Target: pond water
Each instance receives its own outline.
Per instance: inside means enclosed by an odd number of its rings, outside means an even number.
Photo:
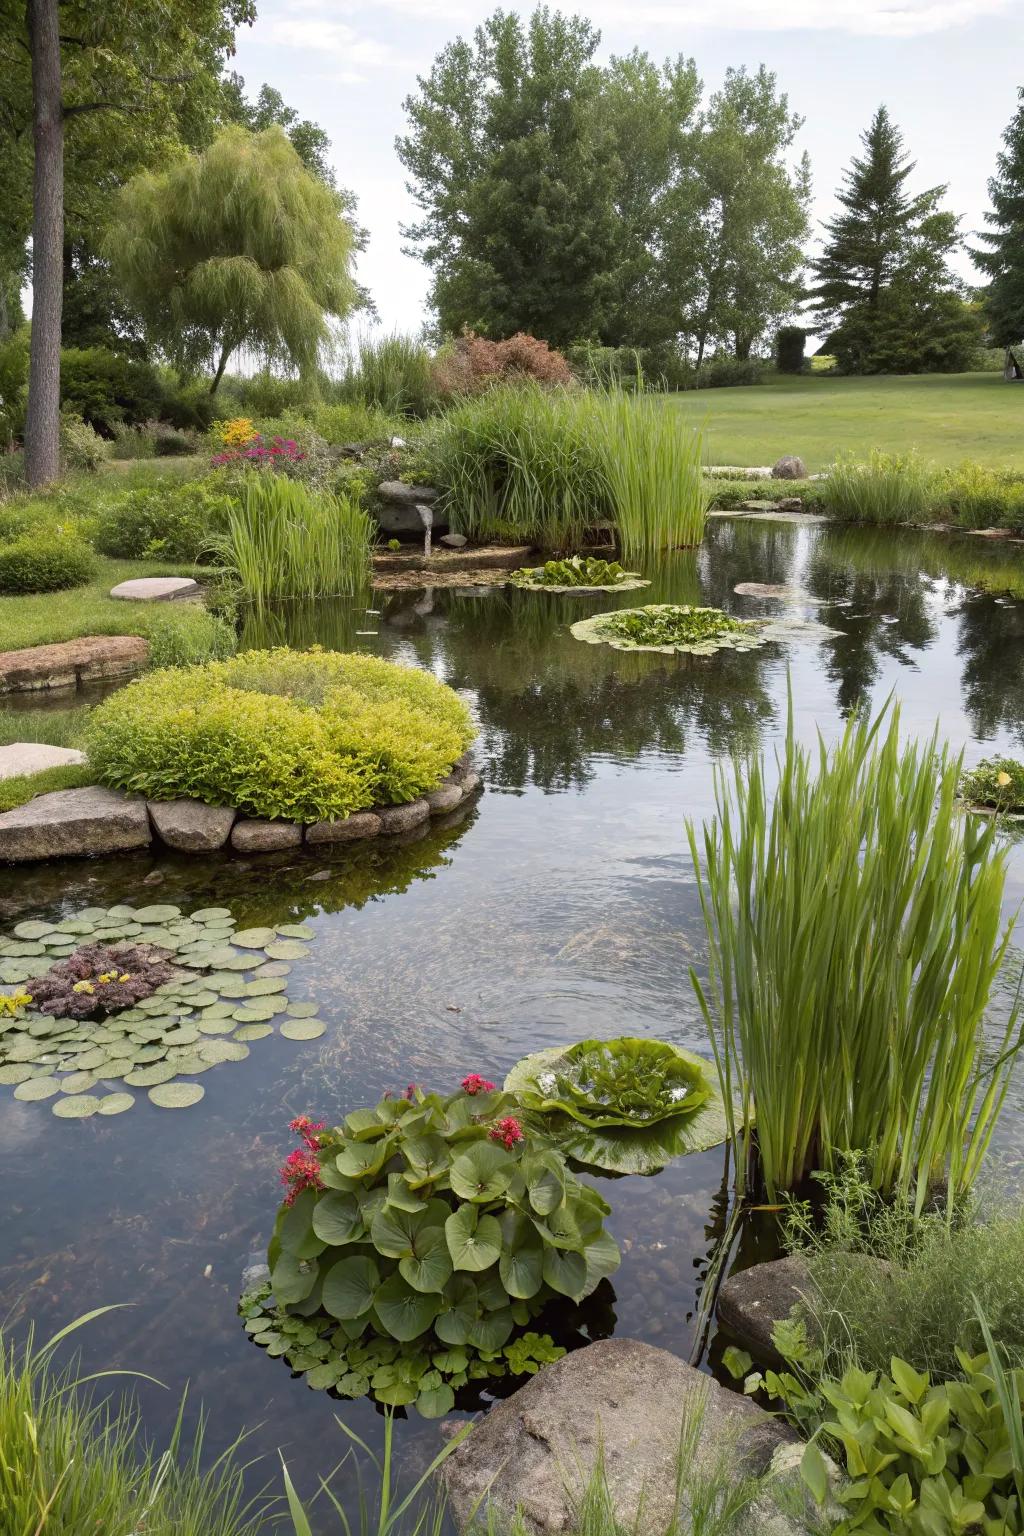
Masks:
[[[336,1124],[343,1114],[413,1080],[449,1092],[469,1070],[499,1079],[524,1053],[581,1036],[652,1035],[707,1053],[687,967],[703,965],[703,934],[683,825],[713,812],[713,765],[733,750],[771,749],[784,732],[788,670],[799,736],[834,738],[852,705],[897,694],[906,731],[926,735],[936,723],[968,759],[1024,749],[1024,562],[979,540],[721,519],[713,522],[700,553],[672,556],[649,589],[617,599],[556,596],[491,587],[375,593],[373,614],[337,603],[282,613],[274,638],[369,650],[427,668],[463,693],[476,714],[485,794],[462,820],[402,842],[264,857],[177,858],[161,851],[111,860],[4,871],[0,879],[0,932],[22,919],[126,902],[230,907],[242,926],[307,920],[316,931],[310,955],[293,966],[288,995],[316,1000],[329,1031],[317,1042],[259,1041],[247,1061],[207,1072],[200,1106],[172,1115],[145,1101],[117,1120],[64,1121],[0,1088],[0,1312],[44,1336],[90,1308],[127,1302],[81,1335],[85,1364],[146,1371],[165,1385],[138,1384],[147,1427],[165,1435],[187,1382],[192,1422],[201,1402],[210,1413],[210,1449],[219,1449],[247,1426],[265,1478],[274,1480],[279,1445],[306,1493],[345,1451],[334,1414],[378,1444],[381,1420],[369,1403],[347,1404],[311,1390],[246,1340],[234,1311],[242,1269],[264,1246],[278,1200],[277,1169],[291,1143],[286,1122],[305,1110]],[[727,1213],[722,1149],[680,1160],[655,1178],[605,1181],[622,1268],[578,1313],[567,1306],[555,1325],[580,1341],[617,1331],[706,1360],[698,1298]],[[602,608],[651,601],[702,601],[745,617],[767,614],[812,619],[837,632],[702,658],[622,653],[573,641],[567,625]],[[1024,1144],[1024,1080],[1008,1102],[993,1157],[1014,1176]],[[425,1464],[440,1446],[438,1426],[416,1419],[398,1426],[407,1472]],[[746,581],[789,583],[798,595],[769,602],[733,594]],[[1006,911],[1024,895],[1024,851],[1013,849]],[[733,1262],[750,1263],[759,1238],[744,1232]]]

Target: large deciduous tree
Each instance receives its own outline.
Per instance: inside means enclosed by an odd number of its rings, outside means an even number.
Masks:
[[[979,235],[987,249],[972,252],[976,263],[990,280],[984,294],[986,316],[993,343],[1002,346],[1013,346],[1024,340],[1024,90],[1023,86],[1019,92],[1020,105],[1003,135],[1004,148],[997,156],[995,176],[987,183],[992,207],[984,216],[989,229]]]
[[[108,254],[119,282],[165,355],[188,373],[211,367],[215,393],[231,355],[244,346],[268,363],[282,361],[304,372],[315,370],[329,333],[329,317],[344,318],[359,298],[350,270],[355,238],[340,195],[306,168],[282,128],[274,127],[253,135],[241,128],[226,128],[205,152],[189,155],[162,172],[139,175],[122,191],[108,241]]]
[[[826,240],[821,256],[811,264],[816,281],[811,291],[812,307],[831,332],[827,344],[844,371],[856,373],[950,371],[965,367],[978,338],[978,324],[949,265],[949,257],[960,243],[958,216],[940,206],[947,189],[943,184],[913,195],[906,186],[916,166],[905,150],[901,133],[881,105],[863,136],[864,154],[854,158],[837,195],[842,211],[826,224]]]

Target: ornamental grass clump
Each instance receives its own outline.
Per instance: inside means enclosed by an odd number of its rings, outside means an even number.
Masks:
[[[865,460],[858,460],[854,454],[840,455],[829,469],[824,486],[824,507],[830,515],[847,520],[885,524],[926,521],[935,511],[941,497],[941,482],[937,471],[914,451],[904,454],[890,454],[874,448]]]
[[[1011,935],[1000,914],[1007,858],[992,822],[962,815],[957,797],[962,763],[934,734],[925,744],[900,745],[898,708],[851,720],[837,744],[809,750],[796,742],[792,706],[773,801],[762,756],[716,771],[717,821],[688,833],[709,942],[708,983],[691,973],[718,1064],[727,1110],[737,1093],[743,1109],[732,1117],[741,1184],[755,1163],[771,1199],[848,1152],[863,1152],[873,1188],[909,1198],[917,1211],[944,1176],[953,1200],[971,1188],[999,1115],[1022,1037],[1016,1005],[1001,1036],[986,1053],[982,1017]]]
[[[312,492],[300,483],[283,477],[250,472],[244,476],[224,515],[225,532],[210,537],[205,548],[234,576],[247,600],[260,604],[274,599],[356,594],[367,581],[372,534],[370,518],[352,498]]]

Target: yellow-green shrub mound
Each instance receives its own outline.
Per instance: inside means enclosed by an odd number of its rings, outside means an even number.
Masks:
[[[248,815],[308,822],[338,818],[371,806],[408,802],[437,786],[474,737],[468,711],[455,692],[425,672],[369,657],[314,650],[303,652],[280,649],[247,652],[225,661],[149,673],[103,702],[91,716],[86,742],[90,766],[102,783],[159,800],[185,798],[234,807]]]

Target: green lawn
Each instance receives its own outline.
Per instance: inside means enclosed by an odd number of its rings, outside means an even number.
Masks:
[[[110,589],[124,580],[153,575],[192,574],[186,563],[171,564],[154,561],[129,561],[100,558],[97,579],[88,585],[60,592],[0,597],[0,652],[68,640],[87,635],[148,635],[154,626],[178,625],[193,626],[203,621],[202,611],[189,604],[147,603],[110,598]]]
[[[850,450],[861,455],[874,447],[901,452],[914,447],[939,464],[953,465],[968,457],[994,468],[1024,468],[1024,386],[1005,382],[999,373],[964,374],[867,378],[800,377],[779,378],[760,386],[706,390],[666,396],[666,405],[705,430],[705,459],[714,464],[763,465],[791,452],[802,457],[811,473],[825,468],[837,452]]]

